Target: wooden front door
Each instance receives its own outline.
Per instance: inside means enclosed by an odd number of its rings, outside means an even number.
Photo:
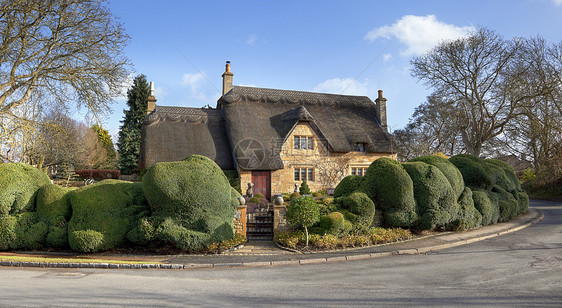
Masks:
[[[271,200],[271,172],[269,171],[252,171],[252,183],[254,184],[253,191],[254,195],[258,193],[260,193],[264,195],[268,200]]]

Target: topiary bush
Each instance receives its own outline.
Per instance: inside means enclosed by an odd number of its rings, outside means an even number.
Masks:
[[[289,200],[292,201],[295,199],[300,197],[302,195],[298,192],[295,192],[291,194]]]
[[[472,190],[472,196],[474,203],[475,208],[478,210],[482,217],[482,225],[488,225],[493,224],[497,222],[499,218],[499,208],[497,204],[497,200],[492,201],[491,197],[491,193],[481,190]],[[494,194],[495,199],[497,199]]]
[[[348,211],[351,215],[347,215],[349,216],[348,220],[352,223],[354,230],[359,231],[364,231],[368,229],[372,225],[375,213],[375,206],[371,199],[364,193],[360,192],[354,192],[348,196],[339,198],[337,202],[341,209]]]
[[[450,229],[457,230],[463,230],[477,227],[482,224],[482,215],[475,207],[473,199],[473,194],[471,189],[466,186],[458,200],[459,207],[459,211],[456,219],[452,221]]]
[[[75,251],[84,252],[91,252],[111,249],[120,246],[125,242],[127,234],[134,226],[134,224],[140,217],[145,216],[149,213],[149,208],[143,193],[142,183],[135,183],[116,180],[105,180],[73,191],[69,193],[72,215],[68,225],[68,235],[70,247]]]
[[[171,243],[184,250],[195,250],[212,243],[231,239],[234,235],[233,220],[236,209],[228,180],[218,165],[208,158],[200,155],[193,155],[182,161],[158,163],[150,167],[143,178],[143,189],[154,215],[161,218],[156,220],[161,225],[155,225],[155,238]]]
[[[259,197],[253,196],[255,197],[250,198],[248,201],[248,203],[252,203],[259,204],[261,201]]]
[[[334,198],[342,197],[347,196],[354,192],[355,191],[361,186],[363,182],[363,178],[362,176],[354,175],[351,175],[344,177],[336,187],[334,190]]]
[[[486,169],[486,167],[483,163],[483,160],[473,155],[465,154],[460,154],[449,158],[449,161],[455,165],[460,171],[463,177],[466,186],[470,187],[472,189],[488,189],[493,183],[490,176]]]
[[[303,180],[301,186],[299,188],[299,193],[302,195],[310,195],[311,193],[311,191],[308,185],[306,180]]]
[[[422,230],[447,229],[450,223],[457,218],[459,209],[455,195],[448,180],[438,168],[420,161],[421,162],[412,162],[404,163],[403,167],[410,176],[413,182],[414,195],[417,206],[417,212],[419,216],[418,227]]]
[[[321,216],[317,224],[315,225],[319,228],[314,228],[314,233],[320,234],[322,235],[326,234],[330,234],[338,236],[342,235],[350,231],[350,223],[345,223],[346,221],[343,214],[339,212],[332,212],[327,215]]]
[[[38,169],[26,164],[20,163],[4,163],[0,165],[0,216],[20,213],[24,211],[33,211],[35,208],[35,199],[37,190],[42,186],[50,183],[49,177],[44,173]]]
[[[415,203],[412,179],[398,161],[388,158],[379,158],[370,165],[365,176],[362,184],[358,190],[367,194],[374,203],[377,208],[381,210],[384,222],[387,226],[398,227],[406,227],[413,226],[417,219],[417,215],[415,211]]]
[[[499,212],[500,216],[498,220],[500,222],[505,222],[515,217],[518,213],[519,204],[513,195],[498,185],[494,185],[490,193],[497,194],[497,203],[499,208]]]
[[[265,197],[262,193],[258,193],[253,196],[254,197],[260,199],[264,199]]]
[[[446,158],[438,156],[432,155],[427,156],[420,156],[409,161],[412,162],[420,161],[438,168],[448,180],[453,190],[456,199],[458,200],[464,190],[465,186],[462,174],[457,167]]]
[[[37,193],[37,202],[36,211],[39,220],[45,222],[48,226],[48,230],[45,241],[46,245],[50,247],[61,248],[68,248],[67,225],[71,217],[71,207],[68,193],[73,190],[72,189],[53,184],[47,184],[40,188]]]
[[[45,223],[38,220],[36,212],[26,212],[21,214],[11,215],[6,215],[0,218],[0,250],[17,249],[29,249],[31,250],[40,248],[44,242],[48,227]]]

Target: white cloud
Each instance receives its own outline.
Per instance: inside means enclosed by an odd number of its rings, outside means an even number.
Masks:
[[[389,61],[392,57],[392,55],[390,54],[384,54],[383,57],[383,61],[385,62]]]
[[[406,15],[396,21],[393,25],[376,28],[367,33],[364,38],[369,41],[373,41],[380,37],[388,39],[394,38],[398,39],[401,43],[408,47],[400,52],[404,56],[410,56],[422,54],[437,45],[440,41],[454,39],[465,36],[476,28],[470,26],[460,27],[453,25],[444,23],[437,20],[435,15],[422,16]]]
[[[251,46],[254,46],[257,41],[258,41],[258,37],[256,35],[252,34],[247,38],[246,43]]]
[[[168,95],[168,92],[163,89],[165,88],[159,87],[155,87],[154,91],[154,95],[157,99],[158,98],[164,97]]]
[[[214,93],[210,95],[206,93],[202,87],[202,85],[205,81],[205,77],[203,76],[204,72],[203,73],[191,74],[188,73],[183,75],[181,85],[185,86],[190,88],[190,97],[194,99],[199,100],[203,102],[211,102],[216,101]]]
[[[317,85],[313,90],[315,92],[321,92],[337,94],[358,95],[368,95],[368,89],[367,82],[361,83],[352,78],[334,78],[325,81]]]
[[[557,6],[561,6],[562,4],[562,0],[552,0],[552,3]]]

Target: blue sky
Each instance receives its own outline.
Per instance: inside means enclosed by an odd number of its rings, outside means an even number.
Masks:
[[[142,73],[155,83],[157,105],[201,107],[208,104],[214,106],[220,94],[225,61],[231,60],[235,85],[247,85],[270,88],[363,95],[376,99],[377,90],[382,89],[387,100],[389,126],[391,130],[403,128],[415,108],[432,92],[410,76],[410,60],[428,50],[440,40],[462,36],[473,27],[483,26],[496,31],[505,37],[541,35],[551,43],[562,42],[562,0],[460,1],[223,1],[142,1],[110,0],[109,7],[124,25],[132,39],[125,51],[134,65],[135,75]],[[113,106],[113,112],[102,125],[116,136],[126,106],[124,98],[119,98]]]

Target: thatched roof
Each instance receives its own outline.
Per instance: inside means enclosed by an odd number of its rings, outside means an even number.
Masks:
[[[181,160],[193,154],[198,154],[206,156],[212,159],[223,169],[234,169],[233,160],[226,132],[224,119],[221,110],[196,108],[156,106],[155,110],[147,116],[143,124],[142,133],[141,165],[148,167],[157,162],[176,161]]]
[[[236,86],[218,100],[218,108],[223,110],[225,117],[229,140],[234,153],[235,160],[242,169],[259,170],[268,170],[283,169],[283,164],[279,155],[280,148],[292,130],[299,121],[309,122],[318,135],[325,140],[331,152],[352,152],[354,143],[366,143],[366,152],[388,153],[392,152],[391,138],[387,131],[381,127],[376,115],[375,105],[368,97],[317,93]]]

